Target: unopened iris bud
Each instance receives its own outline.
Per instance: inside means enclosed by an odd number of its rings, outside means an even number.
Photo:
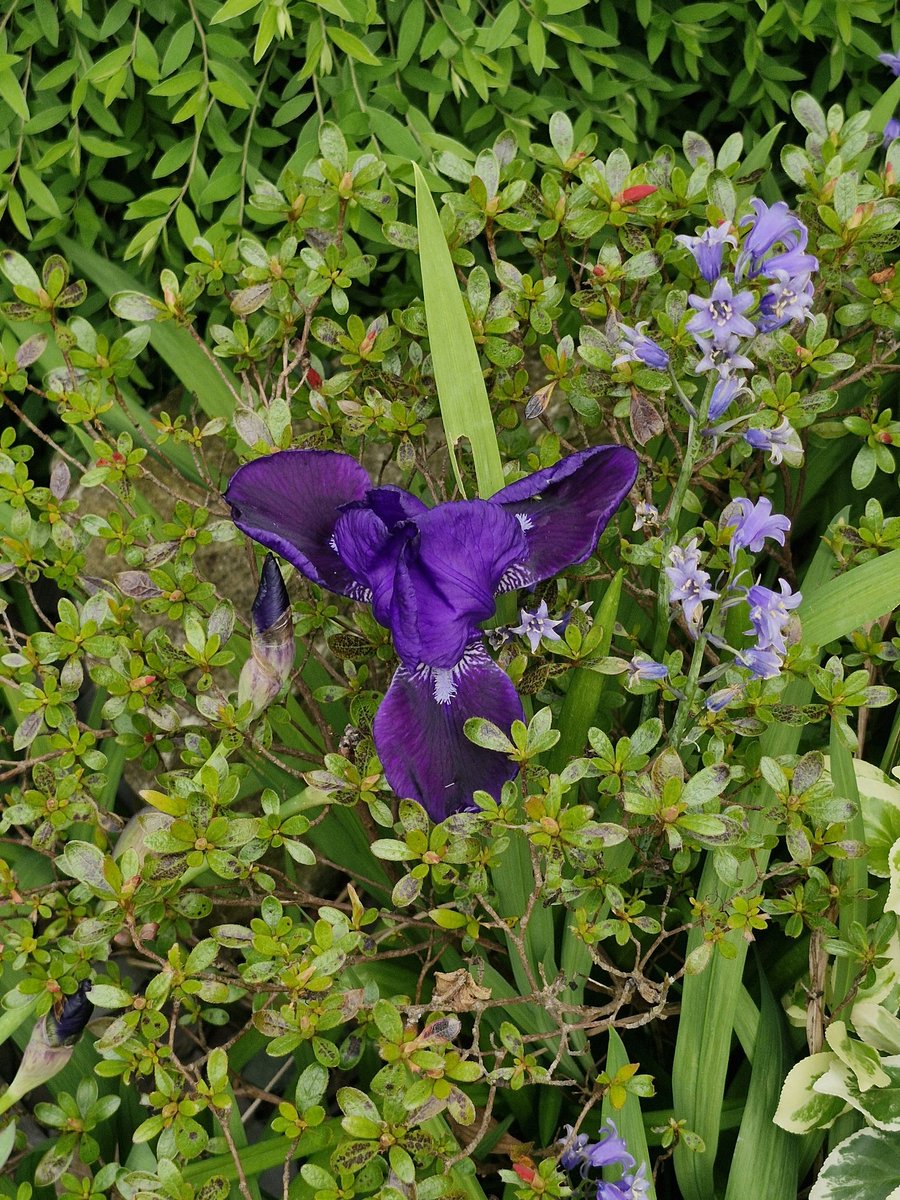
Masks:
[[[58,1011],[50,1011],[36,1023],[25,1049],[19,1069],[10,1086],[0,1099],[0,1112],[7,1110],[27,1093],[58,1074],[66,1066],[74,1051],[75,1045],[91,1017],[95,1006],[86,996],[92,985],[88,979],[82,981],[75,993],[66,999]]]
[[[238,704],[251,701],[254,716],[264,710],[277,696],[292,670],[295,653],[293,629],[289,597],[279,568],[273,554],[267,554],[262,568],[259,588],[251,610],[251,653],[241,672],[238,685]]]

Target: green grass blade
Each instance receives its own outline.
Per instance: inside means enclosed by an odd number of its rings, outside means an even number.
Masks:
[[[638,1165],[644,1164],[648,1187],[646,1192],[647,1200],[656,1200],[656,1193],[654,1185],[640,1100],[637,1096],[629,1094],[622,1109],[614,1109],[607,1094],[603,1099],[601,1121],[612,1119]],[[631,1061],[627,1053],[622,1040],[615,1028],[610,1027],[606,1067],[607,1072],[612,1075]]]
[[[802,621],[804,642],[813,645],[822,645],[839,638],[893,610],[900,602],[900,550],[896,550],[861,564],[817,589],[804,585],[804,601],[799,611]]]
[[[774,1125],[772,1118],[777,1106],[783,1081],[794,1061],[784,1028],[784,1018],[772,994],[764,974],[760,968],[761,1001],[752,1071],[746,1103],[729,1175],[725,1200],[756,1200],[764,1195],[767,1200],[796,1200],[798,1180],[799,1139]]]
[[[867,923],[867,900],[858,894],[866,889],[867,881],[867,856],[834,861],[834,880],[843,889],[839,904],[838,926],[841,939],[848,939],[852,923],[857,922],[864,927]],[[859,802],[859,792],[851,753],[842,739],[836,725],[832,722],[829,750],[830,770],[836,794],[856,805],[856,815],[847,823],[845,837],[865,844],[865,834]],[[832,1009],[842,1001],[850,990],[857,966],[850,958],[837,958],[834,965],[829,1003]]]
[[[414,163],[419,250],[424,299],[434,373],[446,439],[457,484],[464,495],[463,484],[456,455],[456,446],[461,438],[466,437],[471,445],[479,496],[485,499],[504,486],[504,478],[494,424],[482,372],[451,257],[430,190],[420,170]]]
[[[209,418],[220,416],[231,420],[235,406],[235,393],[188,332],[171,322],[151,324],[150,342],[186,389],[197,398],[200,407]],[[119,291],[142,291],[141,287],[130,274],[92,251],[67,238],[60,238],[60,245],[69,261],[108,297]]]

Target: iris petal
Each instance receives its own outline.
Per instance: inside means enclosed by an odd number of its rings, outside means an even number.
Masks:
[[[593,447],[566,457],[552,467],[546,468],[509,485],[494,495],[490,501],[516,516],[525,532],[528,557],[502,581],[500,591],[537,583],[589,558],[607,524],[633,485],[637,475],[638,457],[627,447],[614,445]]]
[[[252,461],[239,468],[231,478],[224,497],[232,508],[233,521],[242,531],[265,547],[276,552],[299,569],[307,578],[338,593],[361,598],[362,588],[335,551],[332,540],[341,505],[362,499],[371,485],[366,471],[347,455],[329,451],[287,450]]]
[[[341,513],[335,526],[334,543],[340,557],[354,577],[365,589],[362,598],[371,600],[375,617],[382,625],[389,626],[398,557],[407,541],[416,536],[416,526],[408,520],[391,530],[376,512],[365,504],[351,506]]]
[[[399,667],[374,720],[374,740],[388,782],[398,796],[418,800],[436,822],[471,805],[474,790],[484,790],[498,799],[503,783],[515,776],[518,767],[502,754],[475,745],[466,738],[463,727],[467,718],[485,717],[507,732],[514,720],[523,718],[522,704],[509,677],[489,658],[479,642],[470,645],[460,662],[451,670],[434,670],[424,667],[414,671]]]
[[[400,660],[410,669],[424,663],[431,667],[450,669],[459,662],[479,623],[491,617],[495,609],[494,596],[505,573],[527,553],[522,528],[512,515],[485,501],[447,502],[418,516],[414,523],[417,535],[405,543],[397,564],[389,625]]]

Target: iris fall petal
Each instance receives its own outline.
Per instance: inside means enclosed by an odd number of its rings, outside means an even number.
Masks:
[[[389,783],[398,796],[419,800],[436,823],[455,812],[471,807],[473,791],[484,790],[498,799],[503,783],[515,777],[518,767],[502,754],[474,745],[465,737],[464,722],[471,717],[485,717],[507,732],[514,720],[523,718],[522,704],[509,677],[492,662],[479,642],[471,645],[453,670],[435,670],[422,667],[417,670],[398,669],[374,720],[375,745]]]
[[[334,549],[332,540],[341,505],[362,500],[371,485],[367,472],[349,456],[331,451],[287,450],[257,459],[238,468],[229,483],[224,497],[231,507],[234,522],[244,533],[293,564],[309,579],[339,593],[361,599],[360,586]]]

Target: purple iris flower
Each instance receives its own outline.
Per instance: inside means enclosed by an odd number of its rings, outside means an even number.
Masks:
[[[670,552],[670,565],[665,569],[672,588],[669,596],[670,604],[681,603],[686,621],[692,630],[698,629],[702,620],[702,605],[704,600],[715,600],[719,595],[709,587],[710,577],[706,571],[700,568],[700,553],[696,539],[692,539],[685,548],[675,545]]]
[[[665,370],[669,363],[669,356],[657,343],[643,333],[649,322],[641,321],[635,328],[619,321],[616,326],[618,337],[617,348],[619,352],[613,363],[614,368],[628,362],[638,361],[656,370]]]
[[[900,54],[890,53],[889,52],[878,55],[878,61],[885,65],[890,69],[894,76],[900,76]]]
[[[798,434],[785,416],[777,427],[768,429],[748,429],[744,434],[744,438],[754,449],[768,451],[772,466],[779,466],[783,460],[790,466],[799,466],[803,459],[802,443]]]
[[[787,581],[779,578],[780,593],[758,584],[753,586],[748,590],[747,597],[750,607],[751,632],[756,635],[758,648],[774,650],[777,654],[784,655],[787,649],[786,636],[788,626],[791,620],[791,611],[797,608],[802,600],[802,593],[793,593]]]
[[[704,352],[694,369],[698,375],[715,369],[723,377],[736,370],[751,370],[756,368],[752,360],[740,353],[740,339],[733,334],[718,342],[703,336],[694,336],[699,348]]]
[[[730,538],[730,554],[733,561],[739,550],[744,548],[755,554],[762,550],[765,538],[771,538],[783,546],[785,542],[785,535],[791,528],[790,519],[781,514],[773,514],[771,500],[762,496],[754,505],[747,497],[741,497],[729,504],[723,512],[722,521],[725,526],[734,524],[735,528]]]
[[[754,304],[754,297],[748,290],[734,295],[730,282],[724,277],[720,277],[715,284],[710,297],[705,299],[691,294],[688,299],[690,306],[698,310],[685,327],[693,334],[711,334],[714,342],[720,345],[733,335],[750,336],[756,334],[756,327],[743,313]]]
[[[471,717],[485,717],[505,730],[524,713],[511,679],[486,655],[479,625],[494,614],[496,593],[533,585],[589,558],[603,530],[632,486],[637,474],[637,456],[625,446],[598,446],[576,453],[504,488],[490,499],[448,502],[431,509],[407,491],[393,486],[373,487],[363,467],[347,455],[330,451],[286,450],[247,463],[234,473],[225,492],[235,524],[248,536],[287,559],[312,582],[372,606],[376,620],[389,629],[401,663],[376,716],[372,732],[386,778],[398,795],[419,800],[436,822],[471,805],[473,791],[483,789],[498,799],[503,784],[518,770],[504,755],[472,744],[464,735],[464,722]]]
[[[561,637],[557,630],[563,621],[550,618],[546,601],[542,601],[535,613],[528,613],[525,609],[520,610],[521,622],[519,626],[511,628],[511,632],[528,638],[532,652],[536,652],[542,638],[552,641],[560,641]]]
[[[730,232],[731,226],[730,221],[724,221],[717,226],[711,226],[698,236],[679,235],[674,239],[691,252],[700,270],[701,275],[706,282],[711,283],[715,282],[721,272],[725,244],[737,247],[736,237]]]
[[[744,241],[735,269],[735,278],[741,278],[749,262],[749,275],[753,277],[762,274],[770,275],[776,270],[785,270],[791,277],[815,271],[818,267],[818,258],[805,252],[808,236],[807,228],[790,210],[785,201],[778,201],[770,207],[760,198],[752,198],[750,203],[755,215],[742,218],[739,225],[751,227]],[[783,248],[780,252],[771,253],[779,245]]]
[[[883,146],[886,147],[894,140],[900,137],[900,119],[895,117],[888,120],[883,131]]]
[[[758,326],[760,333],[768,333],[795,320],[806,321],[813,296],[813,287],[809,274],[793,277],[781,269],[774,269],[771,273],[775,280],[761,299]]]
[[[738,395],[746,388],[745,381],[741,377],[730,375],[722,375],[714,386],[710,402],[708,415],[710,421],[717,421],[727,410]]]

